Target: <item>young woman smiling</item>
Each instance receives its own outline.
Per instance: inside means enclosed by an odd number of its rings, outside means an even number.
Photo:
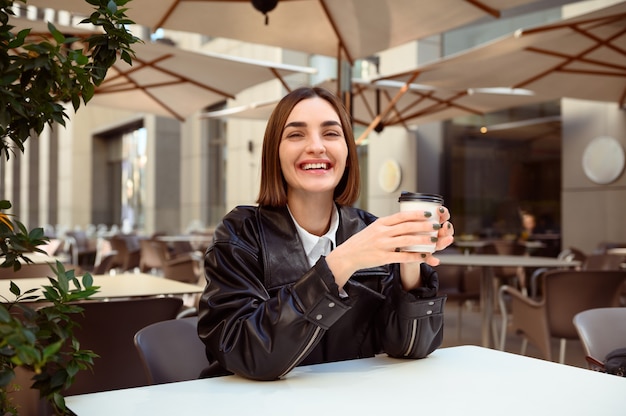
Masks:
[[[349,116],[341,102],[326,89],[304,87],[287,94],[277,105],[268,122],[263,143],[261,186],[256,206],[239,206],[226,215],[216,229],[214,239],[205,256],[206,287],[200,301],[198,331],[207,348],[209,366],[203,373],[204,377],[234,373],[256,380],[275,380],[299,365],[367,357],[383,352],[395,357],[424,358],[439,346],[442,340],[444,297],[437,296],[438,282],[433,266],[439,262],[432,254],[400,251],[396,248],[430,242],[430,237],[416,234],[433,230],[430,216],[438,216],[436,247],[439,251],[453,242],[453,229],[445,206],[435,212],[401,212],[381,218],[351,206],[359,195],[359,165]]]

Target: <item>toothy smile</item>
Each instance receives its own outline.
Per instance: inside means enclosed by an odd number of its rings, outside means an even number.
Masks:
[[[306,163],[301,165],[302,170],[313,170],[320,169],[327,170],[330,168],[330,164],[326,163],[319,162],[317,163]]]

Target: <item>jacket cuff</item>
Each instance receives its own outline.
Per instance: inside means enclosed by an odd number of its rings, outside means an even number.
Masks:
[[[335,284],[333,275],[327,265],[324,256],[295,284],[293,289],[299,304],[304,314],[305,319],[325,330],[329,328],[351,308],[340,300],[338,286]]]

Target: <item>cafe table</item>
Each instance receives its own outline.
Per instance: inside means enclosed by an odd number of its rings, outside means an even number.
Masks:
[[[436,257],[440,259],[441,264],[482,268],[480,290],[480,299],[482,327],[481,329],[482,345],[486,347],[491,346],[490,328],[492,323],[493,317],[494,287],[493,288],[494,274],[494,267],[564,268],[578,267],[581,262],[572,260],[564,260],[556,258],[520,255],[476,254],[436,254]]]
[[[297,367],[278,381],[252,381],[236,375],[179,382],[65,397],[67,406],[76,416],[209,415],[296,415],[300,416],[343,415],[375,416],[414,414],[434,415],[581,416],[597,415],[610,416],[624,416],[624,393],[626,389],[626,378],[477,346],[460,346],[438,349],[425,359],[416,360],[396,359],[381,355],[371,358]]]
[[[200,286],[181,282],[149,274],[141,273],[125,273],[114,275],[93,275],[93,284],[100,287],[99,291],[91,299],[123,298],[134,297],[145,297],[165,295],[178,295],[200,293],[204,289]],[[40,288],[44,285],[50,285],[50,280],[46,277],[36,277],[34,278],[6,279],[0,280],[0,300],[6,299],[11,300],[16,297],[10,292],[10,281],[15,282],[23,294],[27,289]],[[41,291],[34,293],[41,295]],[[80,275],[77,279],[81,280]]]

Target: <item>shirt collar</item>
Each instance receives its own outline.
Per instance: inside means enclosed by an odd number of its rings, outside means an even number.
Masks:
[[[322,238],[326,238],[330,240],[333,248],[336,246],[336,233],[338,229],[339,221],[339,214],[336,205],[333,204],[333,210],[331,216],[331,221],[329,229],[323,236],[317,236],[310,233],[300,226],[289,210],[289,213],[294,223],[299,236],[302,242],[307,257],[309,257],[314,248]],[[313,261],[317,261],[319,259],[312,259]]]

